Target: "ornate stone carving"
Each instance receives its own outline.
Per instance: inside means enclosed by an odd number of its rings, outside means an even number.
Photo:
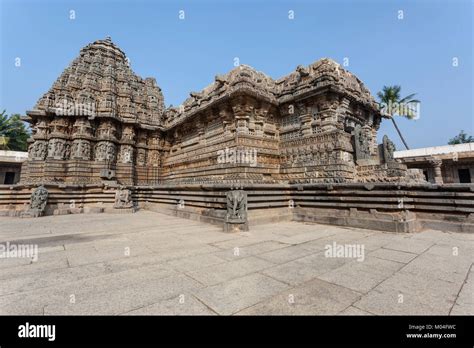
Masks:
[[[62,139],[58,139],[54,138],[56,139],[51,139],[48,144],[48,150],[47,157],[50,158],[62,160],[66,159],[69,155],[69,145],[66,140]]]
[[[38,140],[33,143],[29,148],[29,155],[30,159],[35,160],[44,160],[46,157],[48,149],[48,142],[46,141]]]
[[[370,148],[371,142],[365,128],[364,128],[359,125],[357,125],[354,130],[355,149],[356,155],[357,160],[361,160],[370,159],[370,152],[371,152]]]
[[[30,200],[30,205],[27,211],[23,212],[21,216],[26,217],[39,217],[43,215],[47,204],[48,196],[48,190],[42,185],[35,189],[31,195]]]
[[[116,151],[116,147],[114,143],[109,142],[105,141],[100,141],[102,142],[97,143],[95,149],[95,161],[102,161],[113,162],[115,161]]]
[[[114,208],[119,209],[127,208],[131,208],[133,207],[133,203],[131,193],[132,192],[128,189],[123,188],[125,187],[120,187],[116,192],[115,196],[114,207]]]
[[[133,146],[129,145],[121,145],[119,156],[119,162],[122,163],[133,163]]]
[[[226,221],[232,223],[245,223],[247,220],[247,193],[242,190],[233,190],[227,192],[226,196],[227,212],[226,217]]]
[[[74,139],[71,149],[71,158],[73,159],[90,160],[91,148],[90,142],[88,140],[76,139],[75,141]]]
[[[384,140],[381,160],[375,141],[382,117],[375,102],[367,89],[359,79],[331,59],[323,59],[308,66],[298,66],[295,71],[277,81],[247,65],[241,65],[225,74],[216,76],[213,83],[200,91],[193,92],[180,106],[165,108],[161,90],[153,78],[141,78],[133,73],[123,52],[107,38],[90,44],[82,49],[79,55],[43,96],[32,111],[27,112],[33,129],[28,161],[37,161],[22,173],[22,182],[33,182],[45,175],[51,175],[42,182],[53,181],[92,183],[113,179],[126,184],[187,183],[237,183],[344,182],[379,180],[402,180],[405,173],[403,167],[395,167],[390,142]],[[217,163],[217,153],[227,148],[243,148],[258,153],[258,163],[250,170],[240,163]],[[84,114],[84,109],[95,112]]]
[[[140,166],[144,166],[146,163],[146,150],[142,148],[139,148],[137,151],[137,157],[136,164]]]
[[[394,143],[389,139],[387,135],[384,135],[383,140],[383,152],[384,162],[386,163],[394,161],[394,157],[393,154],[396,149]]]

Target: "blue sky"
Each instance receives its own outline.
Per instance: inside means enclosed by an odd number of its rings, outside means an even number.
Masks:
[[[473,65],[473,0],[467,0],[351,0],[276,1],[250,0],[127,1],[121,0],[76,1],[26,0],[0,0],[1,21],[0,68],[0,109],[23,114],[30,109],[87,43],[109,36],[130,58],[132,69],[142,77],[155,77],[163,91],[166,105],[178,105],[193,91],[199,91],[213,81],[215,75],[232,70],[235,57],[276,79],[291,72],[300,64],[307,65],[323,57],[329,57],[341,63],[345,57],[349,58],[348,70],[356,74],[375,95],[384,85],[401,84],[403,96],[415,92],[422,103],[420,119],[415,121],[399,119],[399,125],[412,148],[444,144],[462,129],[474,134]],[[386,133],[401,150],[402,145],[390,122],[385,120],[379,131],[379,139]],[[185,10],[185,20],[179,19],[179,10]],[[16,57],[21,58],[21,67],[14,66]],[[294,11],[294,19],[287,18],[290,10]],[[75,19],[70,19],[70,10],[75,11]],[[458,59],[458,67],[453,66],[453,57]],[[398,19],[399,10],[403,11],[403,19]]]

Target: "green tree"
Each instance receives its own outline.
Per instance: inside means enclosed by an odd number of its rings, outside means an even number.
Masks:
[[[474,142],[474,138],[473,136],[469,136],[463,131],[465,130],[461,130],[459,134],[456,136],[450,139],[448,143],[450,145],[460,144]]]
[[[5,109],[0,115],[0,148],[3,149],[15,151],[27,151],[27,140],[29,137],[29,132],[24,123],[21,119],[19,114],[14,114],[10,116],[7,115]]]
[[[399,136],[408,151],[409,148],[395,120],[395,116],[399,116],[404,117],[408,119],[413,119],[417,116],[417,112],[413,106],[420,101],[412,98],[417,94],[411,94],[403,98],[400,98],[401,86],[396,85],[392,86],[383,86],[382,91],[378,92],[377,95],[381,104],[383,105],[382,110],[384,112],[390,117],[395,128]]]

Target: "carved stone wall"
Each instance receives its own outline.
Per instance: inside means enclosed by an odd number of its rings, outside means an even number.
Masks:
[[[73,183],[99,183],[105,180],[128,185],[154,185],[162,183],[332,183],[362,181],[395,181],[404,177],[406,168],[390,158],[392,143],[384,138],[383,152],[378,149],[376,138],[382,117],[370,93],[359,79],[331,59],[323,59],[306,67],[300,66],[288,76],[275,80],[248,66],[241,65],[224,75],[217,75],[213,83],[200,92],[192,92],[182,105],[165,109],[161,91],[153,78],[143,79],[133,73],[123,52],[107,38],[90,44],[82,49],[79,55],[27,115],[33,131],[29,147],[29,158],[22,168],[22,183],[60,182]]]

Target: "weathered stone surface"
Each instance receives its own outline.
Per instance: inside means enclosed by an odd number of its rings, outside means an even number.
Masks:
[[[418,254],[411,253],[400,251],[399,251],[388,249],[381,248],[369,254],[370,256],[386,260],[389,260],[403,263],[407,263],[414,259]]]
[[[237,260],[211,266],[198,270],[187,273],[195,279],[204,284],[211,285],[221,283],[237,277],[243,276],[247,274],[259,271],[272,266],[273,264],[267,261],[251,256]]]
[[[125,315],[200,315],[216,315],[217,313],[212,310],[207,306],[193,296],[186,293],[170,299],[164,300],[158,302],[129,312],[123,313]]]
[[[237,314],[252,315],[333,315],[337,314],[360,298],[361,294],[340,286],[328,283],[318,279],[314,279],[297,288],[287,290],[280,294],[249,308],[245,309]]]
[[[228,315],[233,314],[243,309],[251,306],[284,290],[289,287],[285,284],[260,274],[252,274],[243,277],[230,280],[226,282],[199,290],[194,293],[200,300],[219,314],[224,315]]]
[[[34,190],[31,195],[30,201],[30,205],[27,211],[23,212],[21,216],[24,217],[38,217],[43,215],[46,208],[49,193],[47,189],[42,185]]]
[[[381,315],[430,314],[473,315],[472,293],[474,237],[468,234],[426,231],[408,236],[314,224],[308,225],[295,222],[284,222],[282,230],[274,225],[257,225],[251,233],[224,234],[215,226],[140,210],[135,214],[110,217],[105,214],[90,214],[86,220],[79,215],[46,216],[36,220],[0,217],[0,242],[13,241],[39,244],[38,262],[25,258],[0,258],[0,315],[103,314],[209,315],[214,314],[298,314]],[[305,244],[318,241],[326,243],[361,244],[366,245],[364,261],[346,257],[327,258],[316,246],[304,249]],[[281,238],[299,237],[292,241],[298,244],[282,246]],[[240,246],[241,256],[228,256],[235,246]],[[406,240],[413,240],[415,247],[408,253]],[[388,242],[405,251],[384,248]],[[128,257],[123,252],[127,245],[132,253]],[[86,262],[81,260],[80,253],[84,255]]]
[[[385,136],[382,158],[377,149],[376,136],[383,116],[370,92],[358,78],[331,59],[322,59],[306,67],[301,67],[277,81],[249,66],[241,65],[226,74],[216,76],[215,82],[198,92],[193,92],[180,106],[165,108],[163,95],[154,78],[142,78],[133,73],[124,52],[113,43],[109,37],[87,45],[27,114],[33,130],[29,148],[29,158],[23,167],[21,181],[25,183],[56,182],[154,185],[161,183],[294,183],[310,182],[325,183],[354,182],[396,182],[406,180],[406,167],[393,161],[393,145]],[[246,223],[231,223],[227,217],[226,229],[247,230]],[[124,196],[116,202],[116,207],[129,206],[128,198]]]
[[[384,280],[375,289],[364,296],[358,301],[354,305],[359,308],[378,315],[399,314],[405,313],[415,315],[448,315],[455,302],[457,294],[460,289],[461,284],[432,279],[435,277],[417,276],[400,272]],[[435,268],[429,273],[432,275],[436,274]]]

